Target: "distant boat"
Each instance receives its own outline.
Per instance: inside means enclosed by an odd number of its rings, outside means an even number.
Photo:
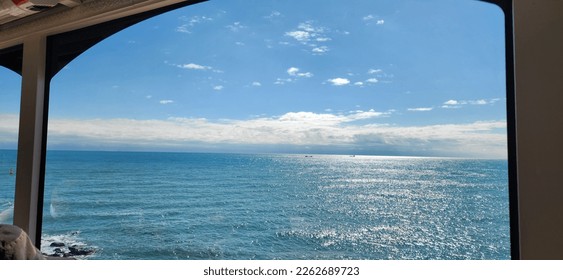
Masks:
[[[314,157],[311,155],[305,155],[305,157]]]
[[[14,175],[14,173],[13,169],[10,169],[9,171],[9,175]]]
[[[355,157],[355,155],[350,155],[350,157]]]

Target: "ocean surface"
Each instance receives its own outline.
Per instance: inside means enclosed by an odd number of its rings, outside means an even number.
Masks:
[[[96,250],[88,259],[393,259],[510,259],[507,164],[505,160],[483,160],[335,155],[301,155],[182,153],[102,152],[49,151],[47,162],[42,251],[53,252],[52,242],[62,242]],[[0,150],[0,223],[11,223],[12,218],[15,175],[9,175],[10,168],[15,169],[16,151]]]

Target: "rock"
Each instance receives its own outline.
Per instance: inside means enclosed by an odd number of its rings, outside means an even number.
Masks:
[[[70,256],[83,256],[90,255],[96,252],[94,251],[96,250],[89,248],[85,248],[75,245],[68,247]]]
[[[55,249],[53,254],[48,255],[46,256],[55,257],[63,257],[64,255],[64,253],[62,249],[58,248]]]
[[[63,247],[66,245],[62,242],[52,242],[50,245],[50,247]]]

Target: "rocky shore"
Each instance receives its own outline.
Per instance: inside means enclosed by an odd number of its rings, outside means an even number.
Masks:
[[[68,245],[62,242],[52,242],[49,247],[55,247],[52,254],[46,254],[47,257],[70,258],[83,257],[91,255],[97,251],[93,248],[79,245]]]

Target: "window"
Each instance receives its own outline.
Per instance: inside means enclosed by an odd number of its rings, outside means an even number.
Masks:
[[[63,241],[59,254],[78,244],[90,258],[113,259],[461,259],[502,259],[510,257],[506,132],[506,104],[503,13],[495,6],[475,1],[357,1],[352,5],[339,1],[212,1],[181,9],[141,23],[103,41],[68,65],[52,82],[44,218],[44,250],[56,253],[50,243]]]
[[[2,101],[0,103],[0,223],[11,223],[13,218],[13,211],[16,164],[17,150],[18,128],[19,119],[20,99],[21,77],[14,72],[3,67],[0,67],[0,97]]]

